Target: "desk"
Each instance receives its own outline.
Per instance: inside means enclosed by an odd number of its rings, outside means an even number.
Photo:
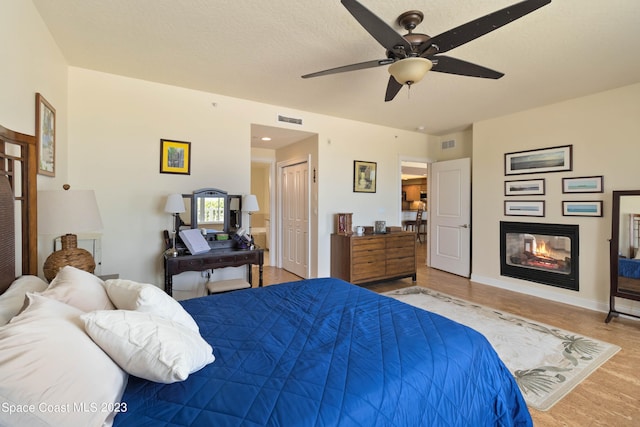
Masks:
[[[208,252],[196,255],[185,255],[174,257],[164,255],[165,285],[165,292],[172,297],[172,289],[173,275],[189,271],[203,271],[211,269],[248,265],[248,281],[252,286],[252,264],[258,265],[259,269],[259,287],[263,287],[263,273],[264,249],[243,250],[223,249],[213,249]]]

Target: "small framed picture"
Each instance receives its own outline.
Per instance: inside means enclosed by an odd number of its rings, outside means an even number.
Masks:
[[[591,176],[589,177],[563,178],[562,181],[562,193],[603,193],[603,176]]]
[[[56,111],[53,107],[40,93],[36,93],[36,136],[38,156],[38,174],[55,177],[55,156],[56,134]]]
[[[160,166],[160,173],[177,174],[190,174],[190,162],[191,152],[190,147],[191,143],[187,142],[161,139]]]
[[[376,182],[377,164],[378,163],[354,160],[353,185],[353,192],[376,193]]]
[[[545,201],[537,200],[539,201],[504,201],[504,216],[522,216],[545,217]]]
[[[603,201],[563,201],[562,206],[563,216],[572,216],[595,217],[603,217]]]
[[[538,173],[568,171],[572,171],[572,145],[554,147],[524,151],[508,153],[505,154],[505,175],[512,175]]]
[[[504,195],[507,196],[534,195],[545,195],[545,179],[534,179],[532,180],[523,180],[505,181],[505,186]]]

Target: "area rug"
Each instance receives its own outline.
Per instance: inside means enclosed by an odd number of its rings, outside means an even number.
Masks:
[[[544,411],[549,409],[590,374],[620,350],[618,346],[544,324],[417,286],[386,292],[384,294],[409,304],[441,315],[470,327],[482,333],[492,345],[504,363],[514,376],[529,407]]]

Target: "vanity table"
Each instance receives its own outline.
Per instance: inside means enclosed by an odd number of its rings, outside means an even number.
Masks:
[[[240,249],[225,248],[221,249],[212,249],[208,252],[195,255],[180,255],[175,257],[165,254],[164,259],[165,283],[164,282],[165,292],[172,297],[173,276],[188,271],[204,271],[227,267],[236,267],[248,265],[247,281],[253,286],[252,277],[252,265],[257,265],[259,269],[259,274],[258,287],[263,287],[263,274],[264,250],[260,248],[252,249]]]
[[[188,209],[177,219],[176,229],[183,227],[201,230],[211,249],[207,252],[194,255],[188,253],[183,242],[178,238],[175,245],[179,256],[173,256],[165,252],[164,257],[164,268],[165,290],[168,295],[172,296],[173,276],[188,271],[204,271],[227,267],[233,267],[248,266],[247,281],[252,287],[252,265],[257,265],[259,269],[259,277],[258,286],[263,287],[263,272],[264,250],[260,248],[250,249],[241,249],[231,238],[240,228],[242,224],[241,215],[241,203],[242,199],[240,195],[228,195],[225,191],[213,188],[204,188],[195,191],[191,194],[183,194],[185,205]],[[169,249],[170,243],[165,231],[165,246]]]

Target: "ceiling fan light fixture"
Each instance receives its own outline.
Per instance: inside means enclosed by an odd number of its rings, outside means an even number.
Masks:
[[[427,59],[419,57],[409,57],[395,62],[389,66],[388,70],[397,82],[403,85],[411,85],[420,81],[432,67],[433,65],[431,61]]]

